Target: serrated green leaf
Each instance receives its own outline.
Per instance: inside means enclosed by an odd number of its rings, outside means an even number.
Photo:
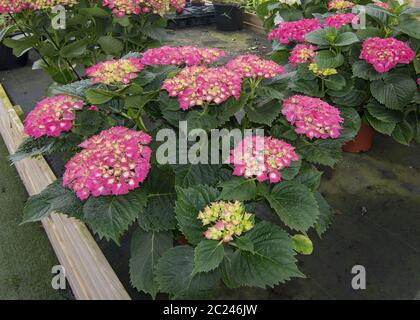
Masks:
[[[319,29],[306,34],[305,39],[306,41],[320,46],[323,45],[329,45],[329,43],[326,39],[326,30],[324,29]]]
[[[206,298],[213,293],[218,286],[220,281],[220,274],[217,270],[204,273],[194,273],[194,249],[189,246],[177,246],[166,251],[158,262],[156,269],[156,279],[159,284],[160,291],[170,294],[172,298],[179,299],[198,299]]]
[[[371,92],[375,99],[388,108],[397,110],[401,110],[410,102],[413,97],[416,90],[416,84],[414,80],[405,72],[396,70],[395,72],[391,72],[382,80],[378,80],[371,82],[370,87]]]
[[[207,272],[211,271],[215,269],[219,266],[222,261],[224,257],[224,248],[223,244],[217,241],[213,240],[209,240],[205,239],[200,242],[195,249],[194,254],[194,273]]]
[[[321,180],[322,172],[316,169],[314,166],[304,162],[299,173],[295,178],[294,182],[295,181],[302,184],[306,186],[312,191],[313,191],[317,190],[320,184]]]
[[[297,269],[295,255],[293,248],[293,243],[288,234],[278,226],[265,222],[261,222],[243,236],[251,241],[254,245],[254,253],[246,250],[237,250],[233,253],[226,255],[222,265],[222,277],[224,282],[227,286],[232,288],[248,286],[264,288],[273,286],[286,281],[294,277],[304,277],[304,275]]]
[[[223,182],[218,185],[223,189],[220,195],[220,199],[227,200],[235,200],[242,201],[251,200],[256,197],[256,186],[255,181],[251,179],[247,179],[240,177],[232,177],[231,179]]]
[[[177,186],[188,187],[203,184],[214,185],[218,180],[218,173],[220,166],[216,165],[204,164],[189,164],[185,165],[177,165],[173,167],[175,174],[175,183]]]
[[[315,226],[315,230],[319,237],[321,238],[331,224],[332,222],[333,216],[333,212],[330,206],[321,194],[322,193],[316,192],[315,195],[316,201],[317,201],[320,213],[319,218],[316,223]]]
[[[411,141],[414,137],[414,133],[413,129],[407,121],[403,121],[398,123],[397,123],[393,132],[392,133],[392,137],[398,142],[405,145],[409,145]]]
[[[242,237],[239,237],[235,238],[234,243],[235,246],[239,249],[243,251],[248,251],[255,254],[254,245],[251,239],[250,238],[241,236]]]
[[[341,54],[337,54],[332,52],[332,51],[327,50],[323,50],[316,53],[315,62],[316,63],[318,67],[323,69],[326,68],[336,68],[340,66],[344,63],[344,56]]]
[[[285,224],[287,226],[292,229],[303,232],[306,231],[315,224],[319,214],[318,206],[313,194],[305,185],[292,181],[286,181],[277,184],[268,195],[264,195],[270,205]]]
[[[334,44],[336,46],[346,46],[359,42],[359,40],[356,34],[351,32],[343,32],[345,33],[338,34]]]
[[[318,139],[311,143],[304,142],[306,140],[297,141],[295,145],[299,154],[304,157],[305,160],[312,163],[325,165],[331,167],[337,163],[341,159],[342,155],[341,146],[342,148],[342,142],[336,139]]]
[[[48,186],[39,194],[30,197],[25,205],[23,212],[23,223],[39,221],[44,218],[55,212],[58,213],[63,213],[75,217],[80,217],[83,203],[78,199],[73,191],[63,187],[60,180],[56,180]]]
[[[325,84],[328,89],[333,90],[337,90],[335,91],[341,90],[346,87],[346,82],[345,77],[339,74],[335,74],[330,76],[325,79]]]
[[[119,40],[109,35],[110,36],[103,36],[98,39],[98,43],[104,52],[109,55],[115,56],[119,56],[122,51],[123,51],[124,47],[123,43]]]
[[[403,114],[403,113],[397,110],[394,110],[387,108],[383,105],[374,100],[373,100],[366,105],[367,110],[368,110],[370,115],[383,122],[398,122],[402,120],[404,115]]]
[[[147,232],[139,228],[133,234],[131,242],[131,255],[129,263],[130,282],[138,291],[142,291],[151,295],[154,300],[159,290],[159,286],[155,278],[154,271],[157,264],[162,255],[173,246],[173,237],[172,232]]]
[[[131,191],[125,195],[115,196],[89,197],[83,207],[83,219],[92,229],[96,233],[102,238],[111,239],[118,244],[120,237],[137,218],[148,202],[144,190],[140,188]]]
[[[248,105],[245,106],[245,112],[249,120],[256,123],[269,125],[273,122],[280,112],[280,102],[276,100],[272,100],[268,102],[263,102],[252,106]]]
[[[372,116],[369,112],[370,111],[365,111],[364,116],[367,121],[372,127],[374,129],[382,134],[391,135],[395,128],[396,124],[395,122],[385,122],[378,119]]]
[[[368,97],[367,93],[364,91],[355,89],[342,96],[338,96],[331,97],[331,99],[335,104],[344,106],[349,107],[358,107],[364,104],[364,103]]]
[[[177,221],[180,229],[190,243],[197,244],[203,239],[203,232],[204,230],[201,222],[198,218],[198,213],[205,207],[218,199],[219,193],[217,189],[208,186],[199,185],[189,188],[184,188],[176,187],[177,197],[175,209]]]
[[[113,97],[110,93],[104,90],[92,88],[89,88],[85,93],[87,101],[91,104],[96,105],[100,105],[110,101]]]
[[[84,39],[75,41],[62,47],[60,51],[60,55],[65,58],[70,58],[68,59],[79,57],[85,54],[89,40],[86,38]]]
[[[285,168],[281,171],[281,175],[282,179],[286,180],[290,180],[294,179],[299,172],[301,167],[301,164],[302,162],[300,158],[298,161],[292,161],[290,166]]]
[[[376,80],[381,79],[384,75],[379,73],[374,70],[372,66],[368,64],[364,61],[360,60],[353,63],[352,67],[353,75],[360,78],[367,80]]]
[[[356,109],[349,107],[343,107],[341,108],[340,109],[340,115],[344,120],[344,122],[342,130],[341,129],[339,140],[345,142],[353,140],[354,138],[358,133],[360,129],[361,123],[361,119]]]

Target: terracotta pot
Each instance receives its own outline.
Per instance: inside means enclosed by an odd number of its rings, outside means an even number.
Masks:
[[[372,146],[375,132],[374,129],[367,124],[366,124],[363,120],[359,131],[357,135],[354,140],[347,142],[343,147],[343,152],[357,153],[369,151]]]

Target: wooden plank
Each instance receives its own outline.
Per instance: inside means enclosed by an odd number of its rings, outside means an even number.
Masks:
[[[60,263],[66,269],[66,277],[76,298],[82,300],[130,300],[129,296],[86,226],[81,221],[56,213],[42,220],[42,224],[47,234]],[[24,138],[23,125],[8,98],[6,93],[0,83],[0,132],[10,154],[14,153]],[[37,194],[56,179],[54,174],[44,158],[31,159],[21,160],[16,164],[16,168],[27,190],[29,195]]]

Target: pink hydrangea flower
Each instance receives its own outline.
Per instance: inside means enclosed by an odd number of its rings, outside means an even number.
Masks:
[[[86,70],[86,74],[91,78],[93,83],[116,84],[128,84],[132,79],[137,78],[137,73],[141,71],[144,67],[139,58],[130,58],[128,59],[112,60],[99,63],[90,67]]]
[[[353,2],[345,0],[332,0],[328,2],[328,10],[343,10],[351,8],[355,5]]]
[[[149,1],[141,0],[103,0],[102,5],[107,7],[112,10],[113,14],[118,17],[122,17],[126,15],[138,15],[142,13],[151,13],[163,16],[170,11],[171,7],[172,7],[179,12],[185,7],[185,0],[147,0]]]
[[[295,95],[283,101],[282,113],[291,124],[295,126],[295,132],[299,134],[305,134],[309,139],[318,138],[324,139],[331,138],[337,138],[340,136],[341,124],[344,120],[340,115],[340,110],[332,106],[320,99],[301,95]]]
[[[259,78],[257,77],[266,78],[271,78],[279,74],[285,73],[285,69],[273,61],[269,60],[265,60],[255,55],[250,54],[248,55],[241,55],[232,60],[227,63],[226,67],[231,70],[239,74],[243,77],[252,78]]]
[[[24,121],[24,132],[28,135],[36,139],[42,136],[58,137],[63,132],[67,132],[72,128],[75,117],[75,111],[83,108],[84,104],[82,100],[68,96],[61,95],[44,99],[38,102],[33,110],[29,113]]]
[[[138,188],[140,184],[145,180],[149,172],[150,168],[151,149],[147,146],[151,141],[151,137],[147,134],[141,131],[136,131],[123,127],[113,127],[90,138],[79,145],[83,150],[72,157],[65,166],[65,171],[63,177],[63,186],[73,189],[79,199],[84,200],[91,195],[95,197],[110,195],[121,195],[126,194],[131,190]]]
[[[338,29],[347,24],[351,24],[354,20],[355,24],[358,20],[358,16],[355,15],[351,13],[344,13],[340,14],[335,14],[324,19],[324,26],[330,27],[331,28],[333,27]]]
[[[29,5],[27,0],[0,0],[0,13],[19,13],[28,8],[28,4]]]
[[[58,5],[67,6],[73,6],[79,2],[78,0],[25,0],[28,4],[29,9],[34,10],[41,10],[53,7]]]
[[[304,42],[306,34],[321,28],[321,25],[318,19],[314,18],[312,19],[302,19],[297,21],[287,22],[283,22],[278,25],[275,29],[271,30],[267,38],[270,40],[276,39],[280,44],[287,44],[292,41],[300,42]]]
[[[378,73],[383,73],[388,71],[395,67],[398,64],[409,64],[414,58],[416,54],[412,49],[403,42],[393,38],[388,38],[384,39],[376,37],[366,39],[363,43],[361,52],[359,58],[365,60],[369,65],[370,63]]]
[[[289,57],[289,61],[291,65],[296,66],[296,64],[309,63],[313,62],[316,55],[316,47],[312,45],[306,44],[297,44],[293,49]]]
[[[181,109],[186,110],[195,106],[200,106],[211,103],[214,103],[218,105],[222,103],[232,96],[239,100],[241,89],[241,76],[223,67],[212,68],[208,68],[204,66],[193,66],[182,69],[175,77],[167,79],[163,82],[162,89],[166,90],[170,97],[178,97],[178,101]]]
[[[280,171],[287,167],[291,166],[292,161],[298,161],[299,159],[298,155],[294,152],[294,147],[284,141],[270,137],[254,136],[247,136],[232,150],[227,162],[234,165],[233,175],[238,176],[243,176],[246,178],[256,177],[257,180],[261,182],[268,180],[272,183],[276,183],[281,181],[281,175]]]
[[[176,47],[162,46],[164,47],[148,49],[142,56],[141,61],[144,65],[182,65],[184,64],[188,66],[206,63],[210,64],[219,59],[225,56],[225,52],[216,48],[202,48],[190,46]]]

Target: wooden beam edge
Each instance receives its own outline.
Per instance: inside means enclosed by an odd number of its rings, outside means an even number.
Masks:
[[[66,277],[76,298],[80,300],[130,300],[129,296],[85,224],[73,218],[68,217],[62,214],[55,213],[41,221],[59,261],[66,271]],[[14,153],[24,138],[22,122],[15,111],[2,85],[0,83],[0,132],[10,154]],[[17,162],[16,168],[27,190],[29,195],[37,194],[56,179],[51,169],[43,157],[27,159]]]

